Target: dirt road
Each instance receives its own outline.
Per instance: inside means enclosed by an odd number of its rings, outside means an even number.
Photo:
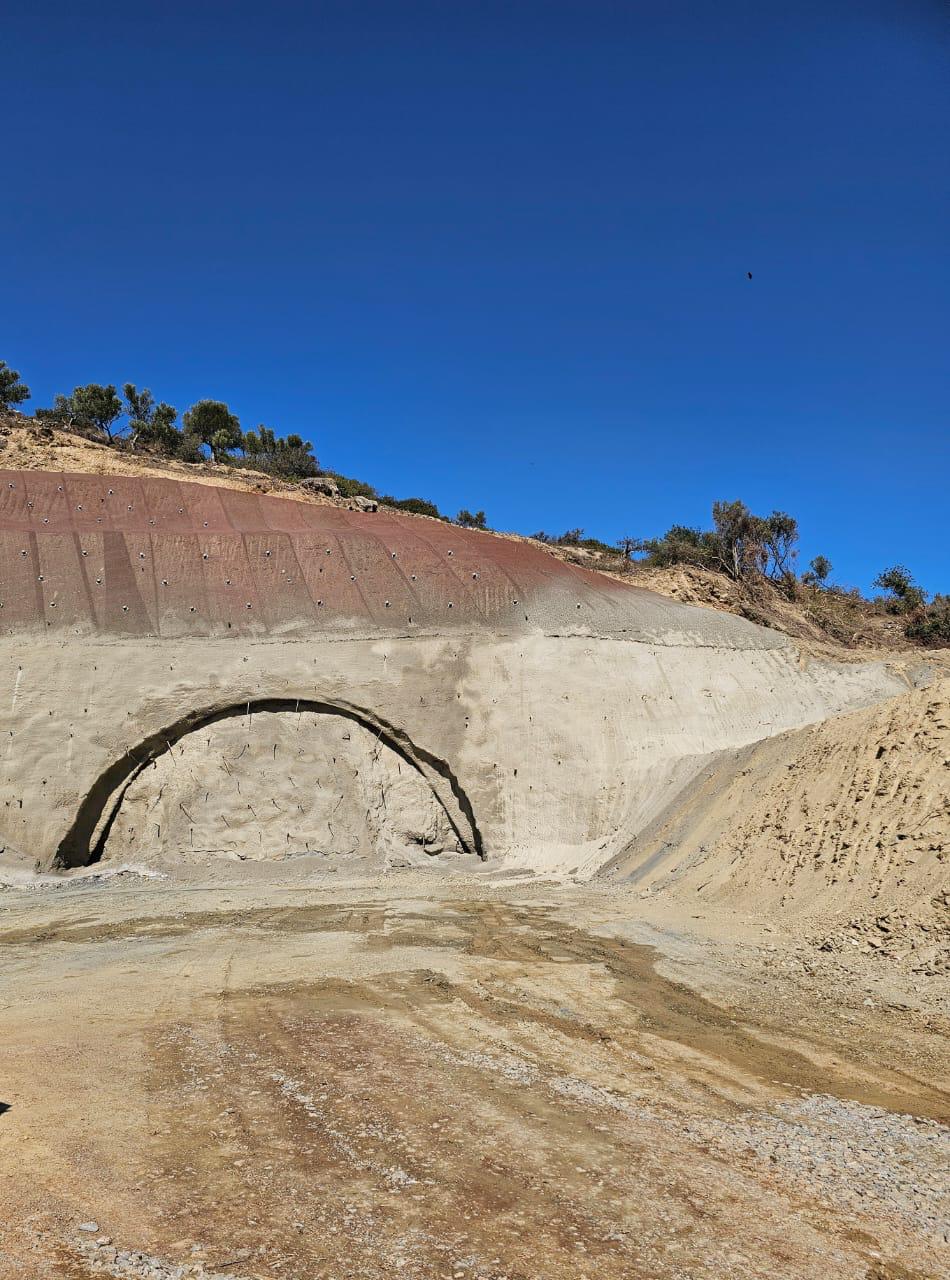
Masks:
[[[625,1280],[674,1277],[830,1277],[892,1280],[949,1274],[950,1074],[939,978],[876,989],[832,959],[719,916],[697,920],[624,891],[409,871],[358,880],[298,866],[224,866],[189,878],[80,880],[62,887],[9,889],[0,895],[0,1114],[0,1277],[21,1280],[104,1275],[439,1280]]]

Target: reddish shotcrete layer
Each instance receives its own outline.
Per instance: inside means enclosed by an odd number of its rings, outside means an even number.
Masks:
[[[441,524],[382,512],[371,514],[171,480],[3,471],[0,475],[0,622],[4,628],[75,628],[129,634],[167,635],[325,629],[344,623],[369,624],[373,630],[472,624],[521,618],[549,587],[565,584],[587,608],[614,594],[610,581],[572,568],[530,546]]]
[[[763,647],[762,633],[732,618],[689,609],[563,562],[528,544],[381,510],[373,514],[173,480],[31,472],[0,472],[0,631],[49,630],[152,636],[410,632],[455,627],[513,630],[565,628],[651,639],[677,632],[712,629],[731,647]]]

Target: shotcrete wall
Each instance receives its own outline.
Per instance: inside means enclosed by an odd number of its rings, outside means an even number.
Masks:
[[[171,481],[0,472],[0,841],[42,865],[75,864],[94,855],[96,810],[141,762],[150,763],[170,728],[265,702],[305,702],[356,717],[423,777],[466,849],[527,865],[588,873],[614,855],[716,751],[741,745],[887,696],[903,687],[881,664],[806,664],[785,637],[726,614],[685,606],[570,566],[528,543],[465,531],[439,521],[363,513]]]
[[[3,642],[0,663],[3,749],[0,838],[45,865],[51,864],[83,801],[110,765],[191,710],[274,698],[334,700],[369,708],[430,755],[447,762],[472,807],[486,857],[510,855],[532,865],[590,868],[612,855],[710,752],[746,743],[849,707],[868,703],[897,687],[879,667],[800,668],[795,652],[667,648],[591,638],[534,636],[494,639],[467,637],[241,644],[192,640],[80,642],[36,638],[28,644]]]

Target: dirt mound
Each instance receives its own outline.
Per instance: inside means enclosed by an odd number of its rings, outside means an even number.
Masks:
[[[717,757],[609,870],[647,886],[726,905],[755,914],[770,913],[823,926],[817,935],[832,949],[854,945],[940,969],[948,942],[945,892],[950,886],[950,679],[943,676],[930,687]]]

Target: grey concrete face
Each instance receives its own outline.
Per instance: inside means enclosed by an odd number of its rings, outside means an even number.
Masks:
[[[5,472],[0,481],[0,841],[42,866],[75,866],[100,856],[148,856],[194,840],[259,851],[328,825],[328,854],[338,849],[329,827],[338,802],[364,811],[381,844],[414,839],[528,867],[589,874],[610,859],[694,776],[709,756],[886,696],[903,686],[880,665],[806,664],[785,637],[728,614],[687,606],[561,562],[530,541],[463,530],[442,521],[357,512],[164,479]],[[308,740],[292,742],[281,717],[303,706],[309,718]],[[258,817],[258,805],[297,815],[296,826]],[[227,773],[240,758],[252,800]],[[294,755],[291,773],[276,775],[278,749]],[[268,796],[268,750],[275,784]]]
[[[750,645],[757,629],[741,624],[742,645],[690,642],[685,633],[718,629],[721,615],[672,605],[684,615],[684,628],[669,629],[665,644],[584,635],[453,633],[410,637],[233,640],[8,635],[0,641],[0,734],[4,743],[0,784],[0,840],[43,866],[54,865],[85,801],[117,763],[184,718],[276,700],[308,700],[356,714],[388,736],[427,782],[465,841],[477,840],[483,857],[534,867],[590,874],[617,852],[712,754],[899,693],[903,685],[880,664],[805,663],[791,644],[765,631],[761,648]]]

